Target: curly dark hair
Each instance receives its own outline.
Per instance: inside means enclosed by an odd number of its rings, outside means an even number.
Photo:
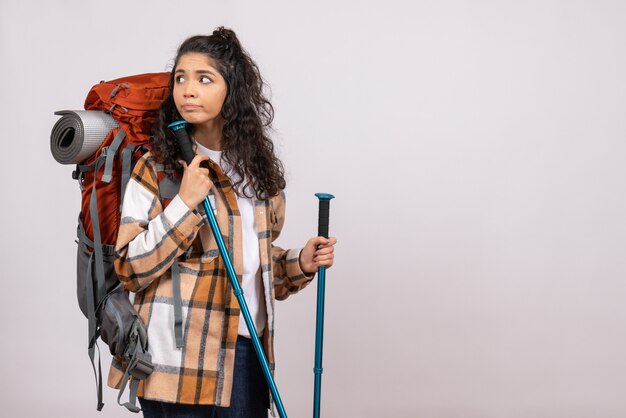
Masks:
[[[221,112],[224,122],[222,134],[222,156],[232,167],[229,174],[235,173],[233,187],[240,196],[252,197],[250,187],[258,199],[265,199],[279,194],[285,187],[284,167],[275,154],[273,144],[267,133],[275,116],[273,107],[262,91],[265,85],[260,73],[259,68],[242,47],[234,31],[219,26],[210,36],[199,35],[191,37],[184,41],[178,49],[169,83],[170,93],[161,106],[158,118],[153,127],[153,152],[157,161],[163,164],[166,174],[173,179],[182,176],[183,168],[178,162],[181,158],[177,141],[166,125],[182,118],[176,108],[172,94],[174,83],[174,71],[182,55],[189,53],[204,53],[216,64],[216,68],[225,80],[227,85],[227,93]],[[188,125],[187,129],[192,133],[193,125]]]

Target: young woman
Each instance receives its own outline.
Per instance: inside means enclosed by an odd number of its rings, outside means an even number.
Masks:
[[[138,392],[145,417],[267,417],[269,393],[245,324],[203,210],[199,205],[208,194],[237,273],[240,277],[246,300],[270,364],[273,369],[274,299],[283,299],[305,287],[320,266],[332,267],[335,238],[312,237],[301,249],[284,250],[272,244],[283,227],[285,205],[283,168],[266,133],[273,119],[273,108],[263,93],[263,82],[257,66],[242,48],[234,32],[220,27],[209,36],[193,36],[179,47],[170,81],[170,95],[163,103],[154,132],[154,151],[143,156],[136,165],[125,194],[115,267],[126,288],[135,293],[134,305],[147,326],[150,352],[155,368]],[[197,155],[188,166],[181,160],[177,143],[166,125],[181,118],[187,121],[190,135],[195,143]],[[182,304],[182,344],[177,344],[174,328],[173,266],[179,274]],[[121,376],[121,366],[114,360],[108,383],[115,386]]]

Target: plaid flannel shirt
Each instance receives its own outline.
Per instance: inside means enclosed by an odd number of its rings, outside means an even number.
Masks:
[[[240,310],[203,209],[190,211],[177,194],[179,185],[168,180],[149,152],[137,162],[125,193],[121,223],[116,248],[115,268],[125,287],[135,293],[134,305],[147,327],[149,348],[155,368],[153,372],[139,388],[138,395],[150,399],[189,404],[211,404],[229,407]],[[283,299],[305,287],[314,277],[303,274],[298,262],[300,249],[284,250],[271,244],[279,235],[284,222],[285,199],[283,193],[267,200],[255,200],[254,213],[258,236],[260,263],[268,323],[261,338],[272,372],[274,368],[273,338],[274,334],[274,299]],[[234,191],[228,178],[217,164],[209,160],[210,172],[213,184],[209,197],[240,283],[242,268],[241,220]],[[184,348],[176,348],[174,333],[173,295],[170,268],[175,258],[179,261],[183,310]],[[119,387],[124,365],[114,358],[109,374],[108,386]]]

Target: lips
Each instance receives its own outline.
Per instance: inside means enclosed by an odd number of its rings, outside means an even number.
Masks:
[[[187,111],[193,111],[199,109],[200,109],[200,107],[199,105],[191,104],[185,104],[182,106],[182,110]]]

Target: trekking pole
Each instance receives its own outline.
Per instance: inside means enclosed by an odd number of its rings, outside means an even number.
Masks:
[[[258,358],[279,414],[280,418],[287,418],[285,411],[267,360],[264,353],[253,322],[243,295],[243,291],[240,285],[217,222],[210,202],[207,195],[203,202],[203,206],[207,215],[212,231],[218,246],[219,252],[223,259],[234,294],[237,299],[253,343]],[[167,125],[173,132],[178,141],[183,159],[189,165],[195,156],[191,142],[185,128],[188,123],[184,121],[178,121]]]
[[[315,348],[314,385],[314,409],[313,414],[314,418],[319,418],[320,414],[321,380],[321,376],[323,371],[322,364],[323,342],[324,310],[325,282],[325,267],[318,267],[317,296],[316,334]],[[318,229],[318,236],[322,236],[328,239],[330,200],[334,198],[333,194],[319,193],[315,193],[319,200]]]

